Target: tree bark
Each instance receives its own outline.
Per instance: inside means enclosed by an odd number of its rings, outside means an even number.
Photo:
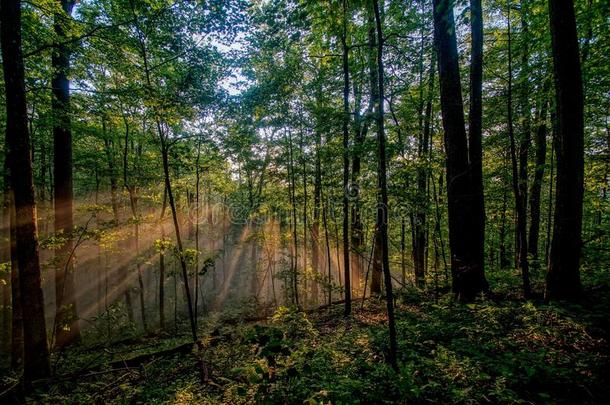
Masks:
[[[377,224],[379,228],[382,250],[382,258],[385,288],[386,292],[386,301],[390,346],[390,351],[386,360],[396,372],[398,370],[397,359],[397,350],[396,333],[394,311],[394,298],[392,290],[392,281],[389,260],[388,219],[387,174],[384,120],[384,76],[383,53],[384,40],[382,28],[382,21],[378,1],[373,0],[373,10],[374,8],[378,45],[377,60],[378,70],[378,82],[379,102],[377,108],[377,123],[378,147],[379,159],[378,184],[380,196],[377,211]]]
[[[309,294],[308,293],[307,258],[308,254],[307,247],[307,232],[308,222],[307,213],[308,205],[307,182],[307,172],[305,151],[303,130],[301,127],[300,136],[301,159],[302,171],[303,197],[303,209],[302,213],[303,231],[303,260],[302,258],[304,278],[303,279],[303,287],[305,294],[304,305],[306,308]]]
[[[515,208],[517,220],[516,237],[516,251],[517,255],[516,259],[522,274],[522,282],[524,295],[527,299],[531,294],[531,290],[529,276],[529,264],[527,254],[527,229],[526,218],[527,208],[525,204],[527,200],[523,194],[522,180],[519,171],[514,130],[512,95],[513,97],[512,82],[512,69],[511,12],[510,0],[507,9],[508,31],[508,74],[507,107],[508,133],[510,142],[510,147],[512,174],[513,191],[515,199]],[[527,154],[525,160],[525,166],[527,166]],[[527,179],[527,173],[525,170],[525,176]]]
[[[573,0],[549,0],[549,11],[555,79],[556,103],[558,124],[557,155],[557,176],[553,235],[546,284],[545,298],[552,299],[576,300],[581,296],[582,290],[579,271],[582,243],[581,239],[584,183],[584,136],[583,89],[576,24]]]
[[[417,175],[417,211],[415,215],[414,226],[414,255],[413,253],[415,279],[417,286],[421,288],[425,285],[426,261],[426,239],[427,217],[426,213],[429,203],[427,192],[428,184],[427,180],[430,172],[428,157],[429,151],[431,127],[432,101],[433,94],[436,57],[433,52],[430,65],[427,92],[427,98],[424,111],[423,96],[423,89],[421,93],[422,101],[420,114],[423,115],[420,127],[420,135],[418,151],[420,162]],[[419,85],[423,88],[423,79]]]
[[[107,136],[106,125],[106,120],[102,117],[102,129],[104,137],[104,142],[108,168],[108,173],[110,184],[111,203],[115,225],[118,225],[119,221],[118,204],[117,195],[118,189],[118,185],[116,176],[114,156],[113,149],[114,142]]]
[[[545,84],[541,97],[540,106],[537,119],[538,123],[535,140],[535,146],[536,150],[535,159],[536,166],[535,167],[534,178],[531,186],[529,203],[530,207],[530,222],[528,246],[528,254],[531,255],[533,262],[537,263],[539,255],[539,242],[540,226],[541,204],[541,192],[546,162],[547,143],[547,124],[546,126],[548,102],[546,98],[548,93],[548,86]]]
[[[11,174],[19,173],[19,176],[10,175],[15,205],[15,224],[16,258],[19,274],[20,301],[22,305],[24,348],[24,380],[28,382],[38,378],[48,377],[50,372],[44,309],[44,301],[42,293],[36,218],[36,209],[30,148],[30,137],[27,125],[27,116],[24,68],[21,45],[21,8],[19,0],[2,0],[0,10],[1,41],[6,107],[6,140],[8,167]]]
[[[182,276],[184,284],[192,336],[194,342],[198,342],[196,323],[195,321],[189,282],[187,266],[185,257],[177,214],[176,206],[171,186],[171,182],[169,170],[169,150],[160,123],[157,123],[158,134],[162,144],[161,147],[164,175],[164,182],[172,215],[180,264],[182,272]]]
[[[482,140],[482,93],[483,71],[483,18],[481,0],[470,0],[471,48],[470,77],[470,98],[468,136],[468,145],[469,161],[474,192],[474,206],[476,221],[472,229],[476,242],[474,246],[476,256],[476,265],[484,272],[485,213],[482,162],[483,157]]]
[[[314,280],[312,284],[312,305],[316,306],[318,303],[319,288],[318,288],[321,265],[320,236],[321,194],[322,189],[321,178],[321,159],[320,155],[321,143],[321,132],[315,129],[315,162],[314,185],[314,198],[313,217],[311,233],[312,266],[312,270],[314,275]]]
[[[349,49],[347,43],[347,0],[342,0],[343,14],[343,23],[341,37],[343,81],[343,118],[342,122],[343,140],[343,226],[342,226],[344,274],[345,300],[344,314],[346,317],[351,315],[351,296],[350,261],[349,226],[349,127],[350,118],[349,105],[349,90],[350,86],[349,69]]]
[[[294,156],[292,135],[289,129],[288,133],[289,135],[289,164],[290,188],[291,214],[292,247],[291,258],[291,268],[293,295],[292,294],[293,303],[300,308],[298,286],[298,246],[297,225],[296,202],[296,197],[295,192],[296,184],[294,162]]]
[[[74,2],[69,0],[57,0],[58,6],[62,9],[54,14],[54,29],[58,43],[52,57],[52,96],[51,105],[53,117],[54,157],[54,194],[55,234],[66,239],[56,253],[55,285],[56,293],[55,343],[59,348],[80,340],[80,330],[77,316],[73,243],[73,188],[72,139],[70,109],[70,92],[68,75],[70,68],[70,50],[65,43],[67,36],[66,29],[69,25]]]
[[[434,0],[434,28],[438,59],[443,127],[445,135],[447,190],[449,225],[449,235],[451,254],[451,267],[453,283],[453,290],[459,300],[466,301],[472,300],[480,293],[488,290],[488,286],[480,259],[481,245],[480,232],[475,232],[473,224],[478,224],[480,220],[477,208],[476,192],[469,162],[460,79],[453,9],[453,2],[449,0]]]

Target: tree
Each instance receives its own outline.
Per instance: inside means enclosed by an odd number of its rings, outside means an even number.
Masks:
[[[350,90],[349,59],[349,48],[347,44],[347,0],[342,0],[342,28],[340,37],[342,54],[343,86],[343,118],[342,123],[343,145],[343,223],[342,227],[343,243],[343,256],[345,296],[345,305],[344,314],[346,317],[351,315],[351,297],[350,260],[349,221],[349,131],[350,118],[349,97]]]
[[[54,323],[55,344],[60,347],[80,339],[80,333],[78,321],[75,295],[74,266],[74,257],[72,237],[73,229],[73,180],[72,137],[70,113],[70,86],[68,76],[70,65],[70,51],[66,41],[68,36],[66,32],[70,22],[74,1],[68,0],[57,0],[58,8],[54,16],[54,29],[58,42],[52,56],[52,101],[54,152],[54,197],[55,233],[65,241],[57,251],[55,280],[56,296],[56,318]]]
[[[526,204],[527,200],[525,195],[526,185],[523,184],[523,177],[527,178],[527,155],[525,151],[525,158],[521,158],[521,173],[519,173],[515,136],[514,131],[513,108],[513,90],[512,79],[513,75],[512,52],[511,11],[512,6],[509,0],[507,10],[508,30],[507,34],[508,42],[508,78],[507,101],[507,119],[510,148],[512,175],[512,181],[517,219],[516,239],[517,251],[517,262],[522,274],[522,279],[524,296],[527,298],[531,295],[531,291],[529,273],[529,264],[527,256],[527,227],[526,220],[527,208]],[[521,143],[521,150],[526,149],[527,141]]]
[[[394,310],[394,298],[392,288],[392,282],[389,258],[388,225],[388,202],[387,171],[384,118],[384,76],[383,53],[384,40],[382,26],[382,21],[378,1],[373,0],[377,38],[378,93],[379,97],[377,108],[378,167],[378,184],[380,196],[377,211],[377,224],[381,241],[382,253],[382,258],[386,296],[387,313],[390,344],[390,352],[388,356],[388,361],[395,371],[398,371],[397,358],[397,351],[396,334]]]
[[[557,150],[557,173],[554,223],[545,294],[546,299],[576,300],[581,296],[582,290],[579,271],[582,242],[581,238],[584,184],[584,108],[582,77],[573,0],[549,0],[549,12],[554,72],[558,129]]]
[[[539,253],[539,243],[541,204],[541,193],[546,161],[547,144],[547,115],[549,102],[547,100],[550,81],[546,81],[540,98],[537,114],[537,126],[535,140],[535,171],[529,195],[530,215],[531,218],[530,223],[528,245],[528,253],[532,258],[534,262],[537,262]]]
[[[475,251],[476,266],[480,267],[480,273],[484,272],[485,213],[483,178],[482,121],[482,94],[483,72],[483,17],[481,0],[470,0],[471,47],[470,74],[470,102],[468,134],[468,146],[469,162],[475,195],[474,199],[476,222],[472,229],[476,243],[473,247]]]
[[[460,79],[453,9],[453,0],[434,0],[434,33],[438,57],[438,66],[440,82],[440,95],[446,154],[446,169],[449,224],[449,237],[451,253],[451,267],[453,283],[453,291],[460,300],[468,301],[474,299],[476,295],[487,290],[488,286],[479,257],[482,243],[479,232],[473,224],[480,224],[478,206],[475,198],[477,194],[472,175],[472,169],[469,163]]]
[[[1,40],[6,102],[6,139],[8,166],[11,174],[19,173],[19,176],[10,175],[15,205],[16,223],[15,230],[16,250],[23,319],[24,353],[24,380],[29,381],[50,375],[49,359],[44,312],[44,302],[42,294],[38,243],[32,167],[30,152],[30,138],[27,122],[27,115],[23,60],[21,45],[21,6],[19,0],[2,0],[0,7]]]

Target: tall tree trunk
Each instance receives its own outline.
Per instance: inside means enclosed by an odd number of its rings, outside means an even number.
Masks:
[[[548,86],[545,84],[541,97],[537,120],[538,125],[536,130],[535,145],[536,150],[535,159],[536,164],[533,181],[531,186],[529,203],[530,207],[530,214],[531,218],[530,222],[528,246],[528,253],[532,258],[534,263],[538,263],[539,251],[540,216],[541,212],[541,192],[546,162],[546,155],[547,149],[546,145],[547,139],[547,128],[546,124],[548,103],[547,99],[548,91]]]
[[[302,221],[303,223],[303,257],[302,261],[303,265],[303,271],[304,275],[303,280],[305,297],[304,301],[304,305],[307,306],[308,289],[307,265],[307,257],[308,253],[307,248],[307,228],[308,224],[307,219],[308,199],[307,188],[307,177],[306,162],[305,149],[303,137],[303,130],[301,127],[300,136],[301,162],[302,166],[303,201]]]
[[[547,211],[546,215],[547,219],[546,229],[545,250],[545,257],[544,262],[548,265],[549,260],[551,241],[551,234],[553,218],[553,190],[556,158],[555,160],[555,154],[557,147],[558,131],[558,127],[555,110],[551,107],[550,118],[552,131],[551,132],[551,149],[549,177],[549,185]]]
[[[379,76],[379,68],[377,58],[378,49],[377,30],[374,11],[372,8],[367,11],[367,22],[369,26],[368,35],[368,49],[369,53],[368,57],[370,98],[370,103],[368,115],[374,114],[375,124],[377,121],[377,108],[380,103],[379,86],[378,78]],[[377,224],[373,233],[373,252],[371,278],[371,285],[370,289],[371,295],[381,296],[382,292],[382,277],[383,273],[382,250],[382,242],[379,233],[379,228]],[[360,170],[360,159],[358,156],[358,173]],[[354,161],[354,168],[356,166]]]
[[[519,76],[520,98],[520,112],[522,125],[519,148],[519,190],[522,206],[525,207],[525,219],[524,221],[527,225],[527,214],[528,172],[528,157],[531,144],[531,107],[529,98],[530,94],[529,75],[529,40],[530,42],[528,19],[528,7],[527,0],[521,0],[521,11],[520,15],[521,25],[521,63]]]
[[[166,325],[165,318],[165,280],[166,274],[165,259],[165,255],[162,250],[159,255],[159,312],[159,321],[160,329],[164,330]],[[162,243],[165,237],[162,223]]]
[[[439,245],[440,245],[443,262],[444,276],[445,280],[445,285],[448,285],[449,281],[447,260],[446,258],[445,245],[441,229],[441,220],[442,220],[440,204],[442,198],[443,178],[443,174],[440,174],[438,183],[439,185],[437,193],[436,183],[433,176],[431,176],[431,180],[435,213],[435,231],[438,236]]]
[[[582,292],[579,269],[582,244],[581,238],[584,184],[584,137],[583,90],[577,33],[573,0],[549,0],[549,11],[555,78],[556,102],[558,124],[557,155],[557,177],[553,237],[550,254],[545,295],[547,299],[577,300]]]
[[[471,48],[470,77],[470,98],[468,136],[468,145],[469,161],[472,178],[474,197],[475,222],[472,230],[476,243],[473,247],[476,255],[476,263],[482,274],[484,270],[485,213],[482,162],[483,155],[482,150],[482,93],[483,71],[483,17],[481,0],[470,0]]]
[[[116,175],[113,148],[114,142],[108,137],[106,129],[106,122],[105,118],[102,118],[102,128],[104,139],[105,150],[107,161],[108,168],[108,172],[110,183],[111,205],[113,213],[113,218],[116,226],[119,222],[118,205],[117,195],[118,187]]]
[[[327,204],[323,202],[322,211],[324,232],[325,234],[326,254],[327,258],[327,278],[328,300],[328,305],[332,305],[332,265],[331,254],[330,241],[328,232],[327,209]]]
[[[351,315],[351,292],[350,269],[350,248],[348,230],[349,232],[349,194],[348,190],[349,186],[349,125],[350,121],[349,102],[349,91],[350,87],[349,68],[349,49],[347,43],[347,0],[342,0],[343,14],[343,23],[341,37],[343,81],[343,118],[342,122],[343,138],[343,225],[342,229],[343,245],[343,249],[345,300],[344,314],[346,317]]]
[[[316,129],[315,132],[315,163],[314,186],[314,198],[313,217],[311,233],[312,267],[314,278],[312,285],[312,305],[316,306],[318,303],[319,288],[318,288],[321,265],[321,259],[322,255],[320,249],[320,234],[319,230],[320,226],[321,202],[321,191],[322,186],[321,181],[321,160],[320,156],[321,142],[321,135],[320,131]]]
[[[21,8],[19,0],[2,0],[0,7],[1,42],[6,106],[6,142],[9,173],[14,198],[15,216],[15,235],[16,247],[15,252],[19,275],[20,301],[22,305],[24,348],[24,380],[28,382],[38,378],[48,377],[50,371],[44,309],[44,299],[42,293],[36,218],[36,209],[32,165],[30,151],[30,138],[27,126],[27,116],[24,68],[21,45]]]
[[[429,203],[427,192],[428,186],[427,180],[430,172],[428,159],[429,155],[432,107],[432,101],[434,86],[434,79],[436,58],[433,52],[429,71],[429,75],[425,107],[425,112],[423,106],[423,89],[421,92],[422,101],[420,114],[423,115],[421,120],[420,129],[420,135],[418,151],[420,162],[417,175],[417,211],[415,215],[414,228],[414,255],[413,253],[415,279],[416,283],[420,288],[424,286],[425,282],[426,263],[426,239],[427,217],[426,213]],[[419,86],[423,88],[423,78]]]
[[[157,126],[158,134],[162,144],[161,148],[163,164],[165,186],[172,215],[179,258],[182,272],[182,276],[184,284],[192,336],[194,342],[198,341],[196,324],[194,314],[191,294],[190,290],[187,266],[180,230],[178,219],[176,206],[171,186],[171,182],[169,168],[169,147],[166,143],[165,137],[160,124],[158,121]]]
[[[298,246],[297,225],[296,202],[296,197],[295,193],[296,183],[295,175],[293,141],[291,131],[288,131],[289,137],[289,165],[290,187],[291,215],[292,239],[291,268],[293,294],[292,298],[294,302],[293,302],[299,309],[300,308],[298,286]]]
[[[70,110],[70,94],[68,74],[70,67],[70,50],[65,44],[67,37],[66,29],[69,25],[74,1],[66,0],[57,0],[61,9],[54,16],[54,29],[58,43],[52,57],[52,99],[51,104],[53,117],[54,159],[54,185],[55,233],[65,238],[65,242],[56,252],[55,286],[56,294],[55,344],[59,347],[80,340],[80,333],[78,321],[75,294],[75,276],[72,234],[73,230],[73,187],[72,140]]]
[[[138,194],[138,186],[129,182],[128,154],[129,134],[129,127],[126,114],[124,115],[125,129],[125,139],[123,155],[123,176],[124,186],[127,190],[129,195],[132,218],[134,226],[134,233],[136,256],[136,267],[138,282],[138,287],[140,306],[140,311],[144,332],[148,332],[148,327],[145,304],[145,293],[140,260],[140,218],[138,206],[139,197]],[[141,150],[136,145],[135,152],[136,158],[138,158]],[[134,149],[133,140],[130,148]]]
[[[415,205],[415,212],[410,215],[410,219],[412,232],[412,252],[415,280],[416,285],[421,288],[425,286],[425,267],[424,263],[425,241],[425,223],[426,219],[425,212],[427,205],[425,201],[426,195],[426,183],[427,177],[424,162],[428,155],[424,151],[428,146],[427,142],[424,143],[423,117],[425,101],[424,100],[424,60],[425,40],[422,22],[420,30],[420,46],[418,68],[419,84],[418,82],[419,94],[419,99],[417,108],[418,128],[418,150],[417,185]]]
[[[477,208],[476,192],[469,162],[460,79],[452,0],[434,0],[434,28],[438,59],[443,126],[445,135],[447,190],[449,225],[449,236],[451,252],[451,267],[453,283],[453,290],[459,300],[468,301],[474,299],[479,293],[489,290],[480,258],[481,246],[480,232],[475,229],[480,220]]]
[[[349,188],[349,197],[351,201],[351,234],[350,241],[352,274],[357,275],[360,279],[362,275],[362,259],[364,251],[364,237],[361,210],[360,185],[361,163],[364,144],[371,121],[371,115],[378,98],[376,52],[376,35],[374,17],[372,10],[368,10],[367,15],[368,37],[368,53],[367,57],[368,71],[368,79],[370,90],[370,96],[369,105],[363,118],[360,113],[362,96],[362,86],[357,86],[355,80],[353,88],[355,104],[354,113],[354,143],[352,152],[351,181]]]
[[[527,254],[527,226],[526,221],[527,207],[525,206],[526,200],[522,193],[521,179],[518,166],[513,117],[512,88],[512,43],[511,39],[512,35],[511,30],[511,5],[509,0],[507,9],[508,31],[508,74],[507,107],[508,135],[509,133],[512,174],[513,191],[515,199],[515,207],[517,220],[516,239],[516,245],[517,261],[522,274],[523,291],[526,298],[530,297],[531,291],[529,276],[529,266]],[[527,154],[525,160],[525,166],[527,166]],[[526,171],[525,177],[528,176]]]
[[[379,102],[377,108],[378,149],[379,160],[378,184],[380,195],[380,203],[377,210],[377,223],[379,227],[380,237],[382,245],[382,257],[386,295],[386,300],[390,345],[390,351],[387,360],[394,370],[398,370],[397,359],[397,349],[396,334],[394,312],[394,299],[392,289],[392,281],[389,260],[388,219],[387,172],[385,141],[384,114],[384,77],[383,50],[384,40],[379,5],[377,0],[373,0],[373,7],[375,15],[376,27],[378,42],[378,51],[377,55],[378,75]]]
[[[199,258],[200,254],[199,250],[200,242],[199,244],[200,222],[200,187],[201,173],[200,169],[201,147],[201,137],[198,137],[197,142],[197,155],[195,165],[196,174],[195,195],[195,221],[190,222],[194,224],[196,257],[195,258],[195,274],[194,278],[195,286],[195,306],[194,304],[195,319],[196,325],[198,320],[198,305],[199,275],[200,271],[199,262]],[[166,194],[164,191],[164,199]]]

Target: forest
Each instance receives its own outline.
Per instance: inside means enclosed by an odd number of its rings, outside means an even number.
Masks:
[[[403,404],[603,404],[610,393],[610,2],[595,0],[0,0],[1,77],[0,153],[0,403]]]

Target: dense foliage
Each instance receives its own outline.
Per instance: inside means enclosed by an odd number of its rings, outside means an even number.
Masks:
[[[610,286],[610,126],[609,3],[596,0],[222,0],[198,1],[145,0],[2,0],[3,106],[0,123],[7,140],[0,145],[2,212],[0,228],[0,371],[0,398],[53,402],[162,401],[216,403],[467,403],[599,403],[608,393],[608,293]]]

